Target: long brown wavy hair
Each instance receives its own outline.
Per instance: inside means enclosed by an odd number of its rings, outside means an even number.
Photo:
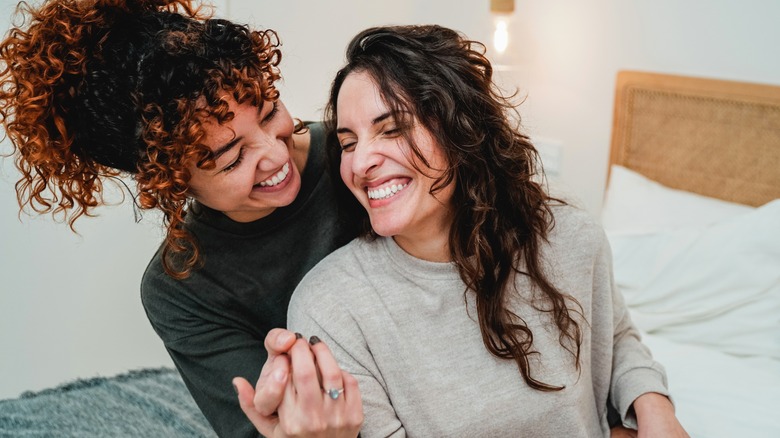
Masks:
[[[279,97],[273,83],[281,77],[277,67],[281,59],[278,38],[272,30],[254,31],[226,20],[210,19],[188,0],[47,0],[37,8],[22,2],[16,8],[24,23],[11,29],[0,45],[0,118],[13,145],[16,165],[23,177],[15,184],[20,208],[62,217],[73,228],[74,221],[102,203],[104,180],[126,173],[133,174],[138,188],[137,204],[144,209],[160,208],[167,228],[162,260],[167,274],[182,279],[200,262],[196,239],[185,228],[191,165],[208,170],[216,165],[210,150],[200,142],[204,137],[203,120],[214,117],[220,124],[233,118],[223,97],[230,96],[240,103],[250,102],[258,107]]]
[[[511,310],[507,304],[515,291],[515,275],[523,275],[530,279],[540,300],[530,302],[536,309],[549,314],[559,330],[559,343],[573,355],[576,369],[580,369],[581,328],[575,316],[582,316],[582,309],[574,298],[558,290],[545,275],[540,257],[540,250],[554,224],[551,205],[560,201],[549,196],[540,182],[544,180],[536,149],[520,130],[516,106],[495,87],[492,81],[492,68],[482,44],[468,40],[455,31],[438,26],[400,26],[367,29],[353,38],[346,51],[347,64],[337,74],[332,86],[326,113],[331,161],[335,166],[341,151],[335,135],[338,95],[345,78],[352,72],[365,72],[373,78],[396,121],[406,133],[405,138],[424,167],[428,165],[410,136],[410,114],[426,128],[443,149],[449,166],[432,187],[431,194],[455,181],[453,200],[455,212],[449,238],[451,256],[468,290],[475,292],[478,317],[484,345],[496,357],[514,360],[528,385],[538,390],[552,391],[564,389],[533,378],[528,356],[539,353],[533,350],[533,334],[523,319]],[[344,207],[352,214],[362,218],[363,236],[374,237],[366,211],[354,199]]]

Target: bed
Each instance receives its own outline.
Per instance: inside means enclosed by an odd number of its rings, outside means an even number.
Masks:
[[[693,437],[780,437],[780,290],[780,87],[774,86],[622,70],[617,76],[608,182],[601,218],[613,250],[615,280],[625,297],[633,319],[653,354],[666,368],[679,419]]]
[[[679,419],[694,438],[745,437],[780,437],[780,314],[780,200],[780,121],[780,87],[635,72],[620,72],[617,82],[609,177],[602,219],[613,249],[616,281],[624,293],[633,317],[655,357],[666,367]],[[0,401],[0,436],[48,437],[160,436],[171,437],[214,437],[174,369],[141,370],[118,376],[81,380],[15,399]]]

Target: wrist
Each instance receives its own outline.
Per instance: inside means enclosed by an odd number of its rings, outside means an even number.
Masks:
[[[659,393],[652,392],[643,394],[635,399],[632,405],[636,416],[637,423],[641,423],[642,418],[651,418],[655,416],[661,416],[670,414],[674,415],[674,406],[669,398]]]

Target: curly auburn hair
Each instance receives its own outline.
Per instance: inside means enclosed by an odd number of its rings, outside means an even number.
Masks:
[[[514,360],[528,386],[544,392],[564,389],[535,379],[532,375],[528,358],[533,354],[533,334],[525,322],[507,306],[514,289],[514,275],[528,276],[540,300],[530,303],[538,310],[549,314],[559,330],[559,343],[573,355],[575,366],[579,371],[582,334],[576,315],[582,316],[582,310],[576,299],[559,291],[544,274],[539,250],[554,225],[551,204],[564,202],[550,197],[539,181],[544,179],[537,152],[527,136],[521,133],[516,106],[492,84],[492,68],[481,43],[468,40],[455,31],[438,26],[393,26],[367,29],[353,38],[346,51],[347,64],[337,74],[332,86],[326,114],[330,160],[335,164],[342,151],[336,138],[338,94],[345,79],[352,72],[367,73],[375,82],[420,165],[429,166],[412,139],[410,129],[416,120],[424,126],[442,148],[449,166],[431,188],[431,194],[454,182],[455,186],[452,202],[455,209],[449,240],[450,254],[468,291],[475,292],[480,329],[486,349],[496,357]],[[362,236],[370,238],[377,237],[370,227],[367,212],[354,200],[344,207],[362,220]]]
[[[233,118],[224,97],[259,106],[279,98],[274,83],[281,77],[277,67],[282,57],[274,30],[254,31],[225,20],[207,18],[188,0],[47,0],[37,8],[20,2],[16,11],[25,19],[22,27],[12,27],[0,46],[0,118],[13,145],[16,165],[23,177],[15,184],[20,208],[64,217],[72,229],[74,221],[102,203],[103,180],[125,173],[133,174],[138,188],[138,203],[142,209],[162,209],[167,230],[163,252],[164,269],[175,278],[184,278],[200,262],[196,239],[184,229],[191,165],[208,170],[216,165],[211,152],[203,143],[205,118],[213,118],[222,123]]]

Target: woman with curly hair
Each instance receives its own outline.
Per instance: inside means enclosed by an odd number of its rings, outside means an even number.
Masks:
[[[414,436],[448,437],[465,436],[610,436],[608,409],[616,416],[613,421],[638,430],[641,436],[686,436],[669,401],[665,373],[641,341],[619,292],[614,286],[609,245],[602,230],[587,213],[549,196],[544,187],[536,150],[510,116],[515,107],[493,87],[491,66],[481,45],[439,25],[371,28],[355,36],[347,50],[347,63],[334,80],[326,113],[334,152],[341,155],[340,175],[356,199],[352,215],[364,221],[362,236],[328,256],[303,279],[293,295],[288,314],[289,329],[312,335],[311,344],[326,343],[343,369],[358,378],[365,414],[361,437]],[[336,387],[338,375],[322,377]]]
[[[142,279],[141,292],[145,311],[202,411],[220,436],[257,436],[257,432],[241,411],[231,381],[237,375],[255,383],[266,360],[258,386],[258,407],[267,414],[261,417],[266,435],[277,434],[278,420],[274,413],[295,415],[297,408],[313,419],[325,408],[334,409],[316,381],[296,380],[296,389],[309,395],[304,403],[279,402],[291,375],[311,369],[290,370],[284,353],[296,339],[285,331],[268,343],[269,357],[262,343],[271,327],[285,327],[288,300],[296,284],[317,261],[355,236],[354,228],[338,217],[335,186],[326,167],[323,125],[294,123],[273,84],[280,78],[278,38],[272,30],[258,31],[224,20],[207,18],[188,0],[46,0],[36,7],[21,2],[18,7],[25,23],[12,28],[0,46],[0,118],[14,148],[15,162],[23,177],[16,185],[20,207],[64,216],[70,224],[102,204],[103,183],[120,175],[132,175],[137,187],[136,203],[143,209],[160,209],[168,233]],[[323,427],[351,431],[360,426],[360,415],[354,415],[351,423],[322,423]],[[360,406],[357,388],[351,402]]]

